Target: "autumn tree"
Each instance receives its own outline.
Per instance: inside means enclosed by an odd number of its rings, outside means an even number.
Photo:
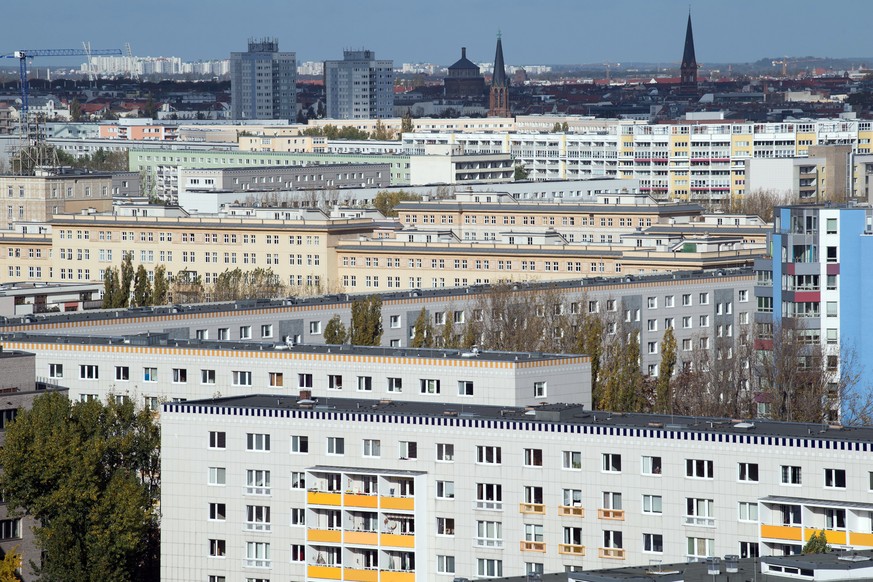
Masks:
[[[350,336],[350,343],[354,345],[371,346],[380,346],[383,329],[381,319],[382,298],[376,294],[353,301],[351,309],[352,318]]]
[[[18,574],[19,569],[23,566],[23,559],[18,547],[17,545],[6,552],[0,560],[0,582],[20,582],[21,578]]]
[[[401,133],[412,133],[414,130],[413,120],[411,111],[408,107],[401,120]]]
[[[425,308],[422,308],[414,324],[413,335],[410,346],[414,348],[429,348],[433,346],[433,329],[430,323],[429,315]]]
[[[120,290],[120,286],[118,270],[112,267],[107,267],[104,272],[104,286],[102,304],[102,308],[107,309],[115,308],[119,300]]]
[[[326,344],[344,344],[348,338],[348,332],[339,315],[335,314],[327,323],[323,332],[323,339]]]
[[[183,304],[204,302],[205,292],[201,276],[186,270],[178,272],[174,277],[170,289],[173,302]]]
[[[397,217],[398,213],[394,208],[403,201],[417,201],[421,200],[421,196],[413,193],[401,190],[393,191],[383,191],[377,193],[373,200],[373,206],[382,213],[385,217]]]
[[[469,349],[476,345],[477,345],[479,336],[478,326],[476,322],[468,319],[465,322],[458,347],[462,349]]]
[[[148,278],[148,274],[144,266],[141,263],[137,268],[134,279],[133,304],[139,307],[148,306],[152,304],[152,289],[151,284]]]
[[[659,413],[668,413],[670,410],[670,406],[672,398],[672,389],[671,384],[676,363],[677,356],[676,351],[677,346],[674,334],[672,328],[668,327],[664,332],[660,346],[661,356],[655,394],[655,411]]]
[[[283,296],[286,291],[286,287],[273,272],[269,267],[265,269],[260,267],[249,271],[244,271],[238,267],[232,270],[226,270],[215,278],[211,288],[211,296],[213,301],[233,301],[247,299],[268,299]]]
[[[124,254],[120,271],[121,281],[119,291],[119,296],[115,303],[115,307],[127,307],[130,301],[131,287],[134,277],[134,269],[132,264],[133,252],[125,253]]]
[[[639,347],[639,331],[630,326],[625,326],[606,343],[601,359],[600,380],[598,384],[598,391],[594,395],[594,408],[620,412],[641,412],[647,407],[647,396],[644,391],[645,383],[639,367],[640,352]]]
[[[21,411],[15,421],[7,427],[4,446],[0,451],[0,461],[3,467],[0,483],[6,501],[11,509],[35,518],[34,536],[43,557],[41,564],[32,564],[42,581],[93,581],[112,580],[125,582],[156,581],[159,576],[159,536],[157,507],[160,499],[160,433],[153,414],[148,410],[136,410],[132,401],[119,402],[111,395],[106,405],[98,401],[74,402],[61,393],[53,392],[35,398],[32,410]]]
[[[796,201],[790,192],[780,192],[773,190],[758,189],[740,196],[732,197],[730,201],[729,212],[737,214],[752,215],[757,215],[767,222],[772,222],[774,218],[774,207],[792,203]]]
[[[827,538],[825,530],[819,530],[817,533],[813,532],[809,539],[802,549],[802,554],[806,555],[811,554],[818,554],[827,553],[831,551]]]
[[[375,126],[374,131],[371,135],[371,139],[379,141],[388,141],[394,139],[394,131],[389,128],[385,126],[381,119],[377,119]]]
[[[166,268],[164,265],[159,265],[155,268],[154,275],[154,281],[152,293],[152,305],[165,305],[168,300],[169,285],[168,282]]]
[[[458,347],[455,338],[453,316],[452,311],[449,310],[444,313],[444,323],[440,340],[440,347],[449,348],[454,348]]]

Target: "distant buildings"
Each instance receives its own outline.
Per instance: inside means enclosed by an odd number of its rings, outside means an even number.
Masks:
[[[343,53],[343,60],[332,60],[324,62],[324,73],[326,98],[326,117],[333,119],[356,119],[389,118],[394,116],[394,100],[393,85],[394,79],[393,60],[376,60],[374,51],[366,50],[347,51]]]
[[[248,43],[248,52],[231,52],[231,114],[233,119],[285,119],[291,121],[296,120],[296,81],[297,77],[296,56],[294,52],[279,52],[278,39],[265,38],[258,40],[250,39]]]

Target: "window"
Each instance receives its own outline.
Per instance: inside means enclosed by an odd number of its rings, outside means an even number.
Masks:
[[[308,436],[302,435],[291,435],[291,453],[306,454],[309,452],[309,445]]]
[[[291,489],[306,489],[305,473],[297,471],[293,471],[291,474]]]
[[[222,467],[210,467],[208,473],[208,485],[226,485],[226,469]]]
[[[252,372],[248,371],[232,371],[232,382],[234,386],[252,386]]]
[[[454,518],[437,517],[437,535],[453,536],[455,532],[455,522]]]
[[[621,454],[606,453],[602,455],[602,470],[605,472],[621,472]]]
[[[649,456],[644,456],[641,458],[642,462],[641,474],[646,475],[652,475],[661,476],[661,465],[662,467],[661,457]]]
[[[473,396],[474,392],[473,381],[465,380],[459,380],[458,383],[458,395],[463,396]]]
[[[714,556],[714,539],[706,538],[688,537],[687,540],[688,557],[693,558],[702,558]]]
[[[115,366],[115,379],[118,381],[129,381],[129,366]]]
[[[482,445],[476,447],[477,451],[477,463],[486,464],[502,464],[501,455],[501,447],[495,446],[480,446]]]
[[[258,505],[246,505],[246,518],[245,529],[251,531],[271,531],[270,507]]]
[[[226,554],[226,541],[221,539],[209,539],[209,555],[213,557],[224,557]]]
[[[825,509],[825,524],[827,529],[846,529],[846,509],[835,509],[831,508],[829,509]]]
[[[663,534],[645,533],[643,535],[643,551],[650,553],[663,553]]]
[[[481,520],[477,522],[477,537],[474,544],[481,547],[495,547],[499,548],[503,546],[502,531],[502,522]]]
[[[714,463],[710,460],[686,459],[686,476],[692,478],[712,479]]]
[[[209,431],[209,448],[218,449],[226,449],[226,432],[220,431]]]
[[[437,555],[437,573],[446,574],[456,574],[455,565],[455,557],[447,555]]]
[[[448,443],[437,443],[436,448],[436,457],[437,461],[450,462],[454,462],[454,444]]]
[[[499,511],[503,509],[502,496],[502,485],[490,483],[477,483],[476,509],[495,510]]]
[[[436,482],[436,497],[443,499],[454,499],[454,481],[443,481],[441,480]]]
[[[310,373],[299,373],[298,376],[298,388],[305,389],[311,389],[313,386],[313,375]]]
[[[52,378],[63,378],[63,364],[49,364],[49,376]]]
[[[623,548],[623,536],[621,531],[608,530],[604,530],[604,548],[610,548],[619,549]]]
[[[257,451],[266,452],[270,450],[270,435],[262,433],[247,433],[247,451]]]
[[[825,487],[834,488],[846,488],[846,471],[843,469],[825,469]]]
[[[758,506],[757,502],[738,502],[738,517],[739,521],[745,521],[758,522]]]
[[[387,391],[390,392],[398,393],[402,392],[402,378],[396,377],[389,377],[387,380]]]
[[[742,462],[738,464],[738,480],[748,482],[758,482],[758,463],[744,463]]]
[[[291,519],[290,524],[293,526],[305,526],[306,522],[306,512],[305,508],[291,508]]]
[[[404,459],[413,460],[417,459],[417,442],[411,441],[399,441],[399,455],[400,459]]]
[[[269,372],[269,387],[284,387],[284,377],[283,373],[279,372]]]
[[[327,442],[327,453],[335,455],[344,455],[344,437],[328,437]]]
[[[703,293],[699,293],[699,304],[702,305],[707,305],[709,302],[709,293],[707,292],[701,292]]]
[[[251,567],[269,568],[271,566],[270,553],[270,543],[264,542],[246,542],[246,559],[244,565]]]
[[[801,485],[801,467],[797,466],[781,466],[781,484],[794,485]]]
[[[692,301],[691,294],[683,294],[682,297],[682,306],[690,306],[692,305]]]
[[[211,520],[222,521],[226,520],[226,504],[222,503],[209,503],[209,519]]]
[[[343,386],[343,377],[340,375],[328,375],[328,389],[333,390],[342,390]]]
[[[562,467],[565,469],[581,470],[581,452],[577,451],[562,451]]]
[[[363,439],[363,457],[372,457],[377,458],[381,456],[381,441],[377,439]]]
[[[650,309],[656,309],[657,307],[657,298],[655,297],[648,297],[647,300],[647,308]]]
[[[534,398],[545,398],[547,395],[547,382],[543,381],[538,382],[534,382]]]
[[[524,524],[524,532],[525,536],[523,540],[531,542],[542,542],[544,538],[543,526],[539,524]]]
[[[187,383],[187,369],[177,368],[172,369],[173,377],[173,383],[179,384],[182,383]]]
[[[241,326],[239,329],[239,335],[240,339],[251,339],[251,326]]]
[[[291,544],[291,557],[290,561],[293,563],[300,563],[305,562],[305,545],[301,544]],[[246,582],[250,582],[251,579],[247,579]]]
[[[694,498],[686,498],[686,516],[685,521],[686,525],[690,525],[706,527],[715,527],[714,514],[714,502],[712,499]]]
[[[245,493],[248,495],[271,495],[270,478],[270,470],[258,470],[250,469],[246,471],[246,488]]]
[[[669,308],[675,307],[674,306],[674,297],[673,295],[669,295],[664,297],[664,307]]]
[[[273,324],[262,324],[261,327],[261,338],[269,338],[273,337]]]
[[[420,379],[420,392],[423,394],[440,394],[440,380],[436,379]]]
[[[357,391],[372,391],[372,377],[368,376],[357,376]]]
[[[502,560],[487,558],[477,558],[477,576],[484,578],[491,578],[503,576]]]
[[[225,341],[229,339],[229,329],[227,328],[219,328],[218,331],[218,339],[221,340],[225,340]]]
[[[216,375],[215,370],[211,370],[201,369],[201,384],[207,385],[216,384]]]
[[[225,576],[217,575],[209,575],[207,579],[207,582],[226,582],[226,578]]]
[[[738,293],[738,301],[741,302],[748,302],[748,290],[739,290]]]
[[[315,335],[321,334],[321,321],[310,321],[309,324],[309,333]]]
[[[739,554],[741,559],[752,558],[757,558],[760,556],[759,551],[758,542],[739,541]]]
[[[582,507],[582,491],[579,489],[563,489],[563,493],[562,504],[568,507]]]
[[[90,380],[99,379],[99,367],[96,365],[80,365],[79,368],[80,373],[79,378],[82,379],[86,379]]]
[[[524,465],[528,467],[543,467],[543,453],[542,449],[525,448],[524,451]]]
[[[400,328],[401,324],[401,320],[399,315],[391,315],[389,318],[389,324],[390,328],[395,329],[396,329]]]
[[[662,514],[662,496],[658,495],[643,495],[643,513],[652,514]]]

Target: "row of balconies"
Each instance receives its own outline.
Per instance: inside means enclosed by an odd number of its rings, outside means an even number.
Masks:
[[[761,524],[761,538],[767,540],[773,540],[803,543],[809,540],[812,535],[818,533],[822,528],[782,525],[767,525]],[[824,529],[828,543],[837,546],[845,546],[873,548],[873,533]]]
[[[583,557],[587,554],[585,545],[563,543],[558,543],[558,554],[568,556]],[[614,548],[598,547],[598,557],[604,559],[612,559],[625,560],[625,549],[621,548]],[[546,543],[538,541],[521,541],[519,550],[523,552],[535,552],[546,553]]]
[[[598,519],[609,520],[624,521],[625,517],[625,511],[618,509],[611,509],[599,508],[597,512]],[[539,503],[519,503],[519,512],[525,514],[538,514],[543,515],[547,512],[545,504]],[[583,518],[585,514],[584,507],[560,505],[558,508],[558,515],[564,517],[576,517]],[[478,509],[483,509],[477,506]]]
[[[415,534],[402,534],[344,530],[338,529],[317,529],[313,528],[307,530],[307,541],[311,543],[327,543],[338,544],[342,543],[367,546],[379,546],[399,548],[415,548]]]
[[[309,565],[307,568],[307,578],[334,580],[344,580],[356,582],[415,582],[415,571],[396,571],[372,569],[348,568],[344,568],[337,566]]]
[[[369,494],[353,493],[328,492],[309,490],[307,494],[307,503],[311,505],[336,506],[392,510],[414,511],[414,497],[401,497],[381,496]]]

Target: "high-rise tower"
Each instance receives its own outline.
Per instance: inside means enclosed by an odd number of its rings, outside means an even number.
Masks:
[[[249,39],[247,52],[232,52],[230,61],[231,83],[231,107],[233,119],[282,119],[292,121],[296,120],[296,57],[294,52],[279,52],[277,39],[273,38]]]
[[[691,16],[689,11],[683,55],[680,68],[680,74],[681,80],[680,89],[682,93],[696,93],[698,86],[698,65],[696,60],[693,35]]]
[[[324,72],[326,103],[326,117],[332,119],[364,119],[387,118],[394,116],[394,77],[392,60],[376,60],[374,50],[344,50],[342,60],[330,60],[324,62]]]
[[[505,71],[504,61],[501,37],[500,33],[498,33],[494,66],[491,84],[488,117],[510,117],[509,97],[508,93],[509,85],[509,81]]]

